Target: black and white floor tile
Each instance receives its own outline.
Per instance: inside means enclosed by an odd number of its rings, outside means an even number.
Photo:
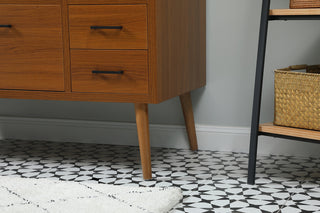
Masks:
[[[188,150],[157,148],[152,149],[153,180],[143,181],[140,164],[138,147],[71,143],[58,143],[34,141],[2,140],[0,144],[0,176],[20,176],[30,178],[49,178],[72,181],[87,181],[120,185],[160,187],[174,186],[179,187],[183,190],[184,197],[183,202],[174,209],[172,213],[188,212],[192,213],[213,212],[281,212],[285,213],[306,212],[320,212],[320,158],[302,158],[286,156],[260,156],[257,163],[257,177],[256,186],[246,185],[247,167],[247,154],[240,153],[205,151],[192,152]]]

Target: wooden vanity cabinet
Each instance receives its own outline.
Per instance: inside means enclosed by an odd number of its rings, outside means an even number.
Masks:
[[[148,119],[148,104],[156,104],[180,95],[191,147],[193,151],[197,149],[197,144],[190,92],[195,89],[205,86],[206,82],[206,0],[27,0],[0,0],[0,98],[31,99],[110,102],[120,102],[135,103],[142,166],[145,180],[151,178],[151,168]]]

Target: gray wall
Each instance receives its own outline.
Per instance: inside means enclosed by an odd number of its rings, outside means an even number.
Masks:
[[[261,0],[207,0],[207,71],[208,79],[206,88],[193,92],[196,122],[202,124],[220,126],[241,126],[246,127],[250,125],[253,88],[261,5]],[[269,42],[267,50],[265,82],[264,86],[262,116],[262,121],[272,121],[273,113],[273,69],[295,64],[308,63],[313,64],[320,63],[320,21],[291,21],[289,22],[274,22],[270,24]],[[14,116],[46,118],[57,118],[130,122],[135,121],[133,104],[72,102],[48,101],[13,100],[1,99],[0,104],[0,115],[7,116]],[[161,104],[150,106],[150,116],[151,123],[162,124],[183,124],[183,115],[177,98]],[[289,4],[289,0],[273,0],[272,8],[286,8]]]

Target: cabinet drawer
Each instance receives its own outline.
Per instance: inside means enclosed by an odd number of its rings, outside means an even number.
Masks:
[[[0,5],[0,39],[0,89],[31,90],[39,90],[64,91],[63,56],[62,27],[61,20],[61,10],[60,6],[48,5]]]
[[[70,5],[69,10],[70,38],[70,44],[71,48],[100,49],[147,49],[147,10],[146,5]]]
[[[148,80],[147,51],[143,50],[126,51],[124,50],[117,51],[109,50],[71,50],[71,60],[72,82],[72,92],[84,92],[107,93],[116,93],[139,94],[148,94]]]

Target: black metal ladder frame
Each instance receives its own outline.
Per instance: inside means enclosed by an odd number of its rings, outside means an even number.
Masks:
[[[270,0],[263,0],[262,4],[262,8],[260,24],[259,41],[257,60],[255,81],[253,105],[251,126],[250,143],[249,157],[249,161],[248,176],[247,183],[253,185],[255,182],[256,167],[256,163],[258,143],[258,136],[262,135],[283,138],[302,141],[307,142],[315,142],[319,143],[318,140],[314,140],[305,138],[288,136],[276,134],[259,132],[260,117],[261,101],[263,81],[266,47],[267,42],[268,26],[268,22],[276,20],[320,20],[320,15],[278,15],[280,16],[269,15],[270,11]]]

